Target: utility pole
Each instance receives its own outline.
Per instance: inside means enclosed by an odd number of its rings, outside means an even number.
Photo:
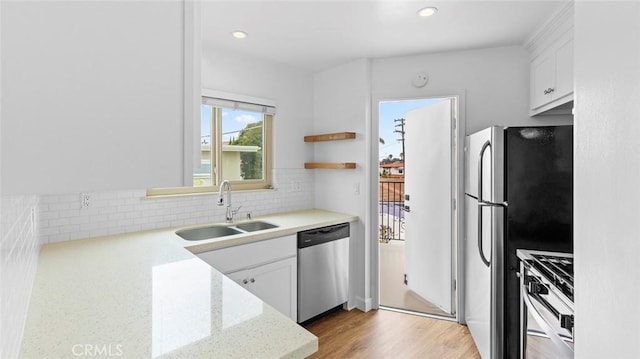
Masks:
[[[405,148],[405,121],[404,117],[399,119],[394,119],[395,125],[396,130],[394,130],[395,133],[399,133],[401,136],[401,138],[397,140],[400,141],[402,145],[402,159],[404,163],[406,157]],[[396,128],[400,128],[399,130]]]

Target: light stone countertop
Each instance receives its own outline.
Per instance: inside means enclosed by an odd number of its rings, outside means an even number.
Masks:
[[[305,210],[254,218],[276,224],[278,228],[202,241],[186,241],[175,235],[176,228],[142,232],[44,245],[39,255],[37,272],[32,292],[20,356],[26,358],[118,357],[131,358],[303,358],[317,351],[318,342],[315,336],[192,254],[291,234],[308,229],[357,220],[356,216],[321,210]]]

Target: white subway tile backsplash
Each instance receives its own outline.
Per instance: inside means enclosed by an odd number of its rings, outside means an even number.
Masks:
[[[37,214],[34,221],[33,215],[38,212],[39,197],[34,195],[22,196],[1,197],[0,202],[0,263],[2,263],[0,270],[0,323],[2,323],[2,334],[0,338],[0,351],[3,357],[12,358],[18,356],[33,282],[37,267],[37,261],[40,244],[38,240]]]
[[[41,195],[40,206],[40,236],[43,243],[71,240],[161,228],[192,225],[202,223],[224,221],[225,209],[215,205],[216,195],[207,195],[161,198],[145,198],[146,189],[91,193],[91,207],[80,209],[80,194],[56,195]],[[242,205],[237,218],[245,218],[247,212],[251,212],[253,217],[278,212],[305,209],[314,207],[314,177],[312,172],[301,169],[275,169],[274,173],[276,190],[234,193],[232,199],[234,208]],[[294,187],[293,182],[300,183],[299,189]]]

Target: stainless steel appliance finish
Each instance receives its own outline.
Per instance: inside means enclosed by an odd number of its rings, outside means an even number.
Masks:
[[[523,358],[573,358],[574,350],[574,315],[573,254],[553,252],[518,250],[517,254],[520,261],[520,277],[522,301],[521,306],[521,345]]]
[[[504,137],[503,128],[494,126],[467,137],[465,145],[466,168],[465,179],[466,242],[465,281],[465,319],[480,353],[483,358],[503,358],[503,331],[504,333],[503,316],[504,311],[502,278],[504,269],[503,262],[504,227],[503,222],[503,213],[505,208],[503,182],[495,179],[502,178]]]
[[[572,227],[573,215],[572,182],[573,136],[572,126],[520,127],[494,126],[467,136],[465,143],[465,273],[464,284],[465,320],[482,357],[486,359],[517,358],[521,355],[520,340],[520,303],[519,262],[515,251],[520,248],[538,250],[572,252]]]
[[[315,229],[298,233],[298,323],[304,322],[348,301],[349,253],[349,223],[337,225]]]

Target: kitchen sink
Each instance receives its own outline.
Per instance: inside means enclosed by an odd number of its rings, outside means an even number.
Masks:
[[[251,222],[248,222],[242,223],[235,225],[235,227],[241,230],[249,232],[274,228],[277,228],[278,226],[267,222],[259,221],[255,221]]]
[[[185,229],[174,232],[183,239],[192,241],[210,239],[226,236],[269,229],[278,227],[278,226],[267,222],[259,221],[254,221],[250,222],[246,222],[233,225],[214,225],[202,227]]]
[[[216,226],[211,226],[196,228],[186,229],[177,231],[176,234],[186,240],[200,240],[216,238],[231,235],[243,233],[243,232],[237,229],[228,226],[214,225]]]

